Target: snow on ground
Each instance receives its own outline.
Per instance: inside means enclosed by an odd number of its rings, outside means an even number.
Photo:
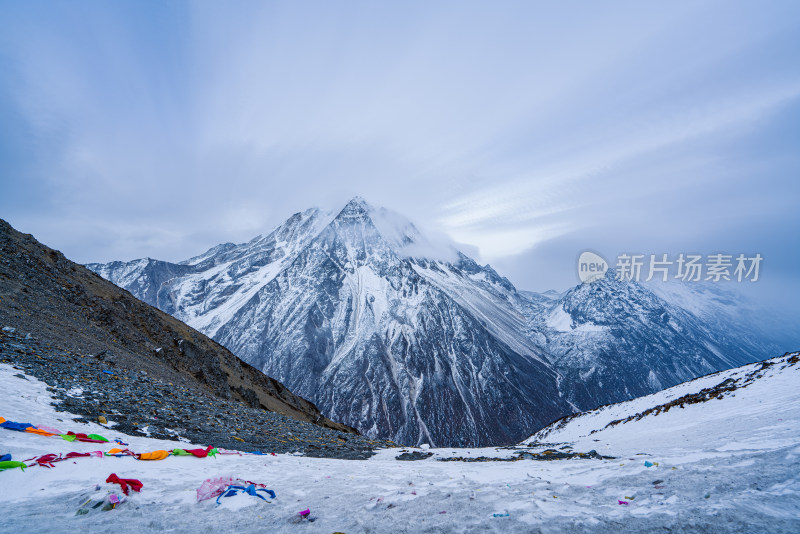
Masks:
[[[796,371],[759,390],[755,384],[720,402],[694,426],[676,413],[675,420],[653,417],[659,424],[642,431],[608,431],[583,437],[579,430],[569,435],[577,452],[592,448],[617,459],[466,463],[435,461],[450,456],[475,457],[479,456],[510,457],[517,451],[509,449],[436,449],[431,459],[407,462],[396,461],[399,450],[385,450],[367,461],[327,460],[288,455],[271,456],[237,455],[212,458],[172,457],[148,463],[128,457],[82,458],[61,462],[50,469],[37,466],[0,472],[0,532],[88,531],[95,532],[326,532],[648,532],[658,528],[675,532],[800,531],[800,390]],[[0,364],[0,415],[9,420],[51,426],[63,431],[98,433],[110,439],[121,438],[136,452],[188,446],[184,443],[125,436],[99,425],[73,422],[68,414],[55,411],[45,385],[8,365]],[[11,453],[16,461],[51,452],[109,450],[112,444],[69,443],[60,439],[0,429],[0,454]],[[247,495],[232,497],[219,506],[212,500],[196,503],[195,491],[206,478],[230,475],[265,484],[278,495],[271,504]],[[112,472],[123,478],[138,478],[145,486],[117,509],[76,516],[79,507]],[[315,522],[300,519],[297,513],[308,507]],[[721,407],[732,400],[737,400],[731,414]],[[660,464],[648,469],[644,460]]]
[[[673,454],[686,450],[713,449],[740,449],[767,450],[785,447],[797,442],[800,432],[800,362],[793,361],[791,355],[766,360],[773,364],[766,367],[761,362],[704,376],[656,393],[589,411],[571,419],[564,425],[554,424],[536,433],[527,443],[538,441],[570,442],[577,447],[593,446],[602,454],[612,450],[619,454],[631,454],[640,450],[662,454]],[[722,399],[712,399],[705,402],[672,407],[668,411],[643,417],[639,420],[609,426],[610,422],[619,420],[719,385],[726,381],[738,389],[724,393]]]

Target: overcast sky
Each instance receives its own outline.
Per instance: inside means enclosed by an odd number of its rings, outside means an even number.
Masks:
[[[0,217],[79,262],[150,257],[179,261],[224,241],[242,242],[271,228],[295,212],[316,205],[333,208],[357,194],[476,248],[480,257],[524,289],[565,288],[577,282],[574,263],[581,250],[592,249],[614,259],[621,250],[648,253],[762,253],[762,293],[800,295],[800,2],[487,2],[290,2],[70,1],[42,2],[0,2]]]

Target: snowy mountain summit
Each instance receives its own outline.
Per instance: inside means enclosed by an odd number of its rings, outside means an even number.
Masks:
[[[296,214],[269,233],[242,244],[225,243],[179,264],[148,259],[88,265],[90,269],[217,340],[245,361],[283,382],[294,392],[313,401],[327,417],[355,427],[368,435],[410,444],[472,446],[513,443],[563,415],[647,393],[711,372],[759,359],[760,354],[739,350],[734,357],[720,358],[721,338],[733,344],[736,336],[718,336],[690,312],[671,305],[639,284],[605,280],[558,295],[522,293],[488,266],[482,266],[453,247],[427,238],[408,219],[355,197],[337,213],[311,209]]]

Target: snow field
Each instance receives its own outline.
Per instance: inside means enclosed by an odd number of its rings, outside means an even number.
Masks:
[[[37,466],[0,472],[0,504],[4,511],[0,532],[39,532],[71,529],[117,533],[151,531],[184,532],[238,531],[243,532],[491,532],[646,532],[658,527],[680,532],[728,532],[737,530],[783,532],[800,531],[800,450],[796,421],[765,420],[765,409],[733,408],[731,418],[741,420],[740,431],[723,432],[731,420],[724,419],[687,444],[675,431],[694,434],[702,422],[691,426],[676,415],[659,441],[648,438],[649,429],[635,432],[628,429],[582,437],[576,430],[575,450],[586,451],[585,444],[617,459],[465,463],[436,461],[448,457],[512,457],[514,449],[431,449],[435,457],[410,463],[394,460],[400,450],[383,450],[367,461],[330,460],[288,455],[269,456],[233,455],[214,458],[173,457],[151,463],[127,457],[83,458],[57,463],[52,470]],[[8,420],[47,425],[66,431],[99,433],[110,439],[121,438],[136,452],[189,446],[183,443],[120,435],[111,428],[71,421],[69,414],[55,411],[45,385],[33,378],[21,379],[19,371],[6,364],[0,365],[0,414]],[[0,429],[0,454],[11,453],[16,461],[51,452],[109,450],[114,444],[71,443],[58,439]],[[75,513],[84,500],[113,472],[124,478],[137,478],[144,483],[144,490],[116,509],[77,517]],[[272,504],[244,494],[226,499],[219,506],[212,500],[196,503],[195,491],[207,477],[232,476],[263,483],[278,494]],[[770,402],[783,401],[785,411],[800,412],[790,389],[793,378],[776,373]],[[731,399],[709,401],[722,407],[728,400],[746,399],[747,388]],[[743,432],[752,416],[760,419],[748,424],[757,430],[750,439]],[[301,519],[297,512],[309,508],[314,522]],[[710,410],[706,422],[728,412]],[[541,451],[550,446],[543,444],[530,449]],[[659,466],[645,467],[646,460]]]

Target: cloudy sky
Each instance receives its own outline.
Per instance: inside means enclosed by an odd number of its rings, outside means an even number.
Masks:
[[[574,262],[587,247],[613,259],[621,250],[648,253],[762,253],[762,293],[800,295],[800,2],[487,2],[289,2],[71,1],[43,2],[0,2],[0,217],[81,262],[150,257],[179,261],[223,241],[242,241],[270,229],[292,213],[316,205],[332,208],[358,194],[468,245],[520,287],[530,289],[565,288],[577,281]]]

